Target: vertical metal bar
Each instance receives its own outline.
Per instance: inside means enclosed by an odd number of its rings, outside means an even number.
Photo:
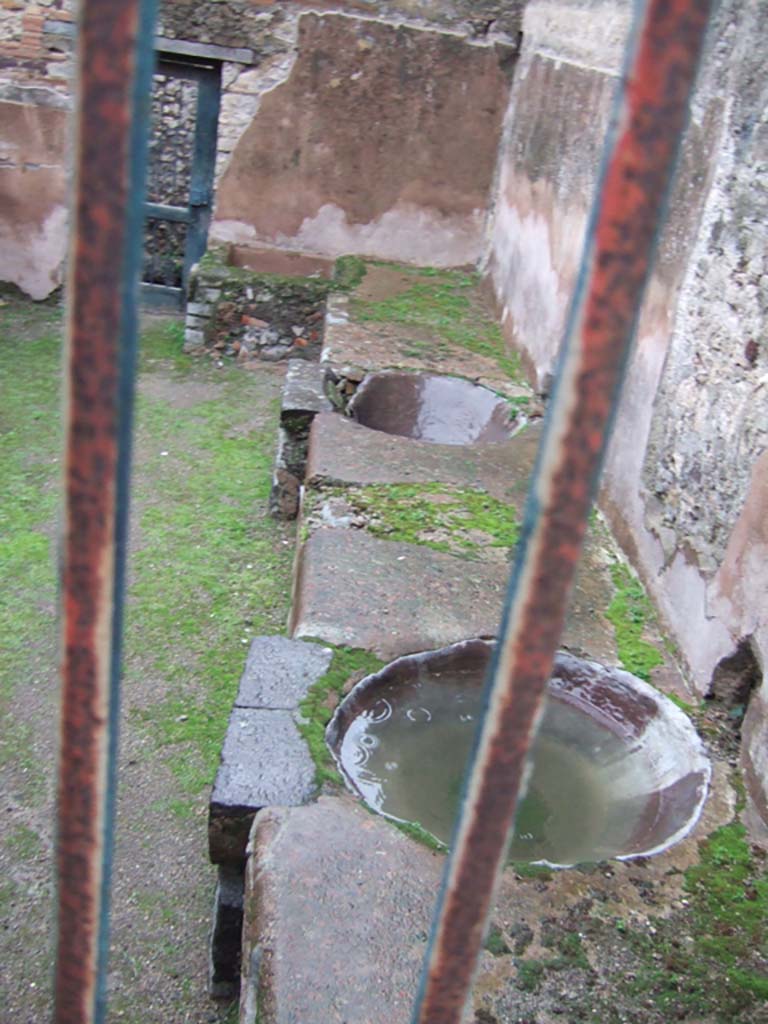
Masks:
[[[147,113],[145,107],[152,62],[154,0],[81,0],[79,19],[77,117],[74,153],[75,186],[68,294],[67,344],[64,372],[66,393],[66,498],[62,585],[62,701],[59,767],[57,859],[57,943],[54,1021],[58,1024],[86,1024],[103,1020],[114,809],[122,597],[127,526],[130,443],[136,328],[136,297],[140,249]]]
[[[418,1024],[459,1024],[469,992],[496,884],[505,857],[519,792],[524,789],[526,759],[539,719],[600,468],[656,240],[709,15],[711,0],[649,0],[629,50],[623,86],[617,99],[613,135],[609,140],[561,355],[556,387],[528,500],[524,526],[491,673],[492,682],[445,879],[413,1019]]]
[[[217,67],[199,77],[197,85],[197,106],[189,196],[190,218],[186,239],[182,287],[186,293],[191,266],[201,258],[205,251],[211,214],[215,165],[217,149],[217,134],[220,100],[220,69]]]

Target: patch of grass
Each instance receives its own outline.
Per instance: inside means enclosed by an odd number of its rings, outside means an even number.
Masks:
[[[18,891],[18,884],[10,879],[0,881],[0,913],[5,917],[9,917],[9,912]]]
[[[316,767],[316,782],[319,787],[326,782],[341,784],[341,779],[334,766],[333,761],[325,741],[325,730],[343,690],[344,685],[353,675],[364,676],[378,671],[385,663],[366,650],[325,645],[333,649],[333,657],[328,670],[310,689],[299,707],[301,718],[299,731],[308,746]]]
[[[641,679],[649,681],[653,669],[663,663],[663,657],[656,647],[643,638],[645,622],[653,617],[653,610],[642,585],[623,564],[616,562],[610,567],[615,589],[615,594],[606,612],[606,616],[614,627],[619,657],[625,669]]]
[[[149,372],[158,362],[171,363],[176,370],[187,372],[190,367],[190,357],[183,354],[184,334],[184,325],[182,320],[175,317],[152,316],[146,318],[142,328],[139,344],[139,367],[142,372]]]
[[[35,757],[30,726],[13,718],[15,689],[19,684],[36,686],[42,669],[34,659],[41,637],[48,638],[52,649],[57,595],[55,545],[49,525],[55,520],[59,494],[62,424],[58,413],[61,376],[61,312],[55,304],[38,306],[6,291],[0,311],[0,379],[3,383],[0,404],[0,574],[0,699],[0,764],[12,766],[26,802],[37,803],[44,797],[45,775]]]
[[[427,329],[446,341],[494,361],[510,380],[521,380],[521,364],[518,356],[511,356],[507,353],[502,332],[497,322],[483,307],[476,292],[481,279],[477,274],[460,271],[390,265],[396,270],[413,275],[416,279],[410,287],[391,297],[375,301],[353,297],[352,306],[353,315],[359,321],[396,323],[405,328]]]
[[[546,967],[544,962],[540,960],[530,959],[520,959],[516,961],[517,975],[516,983],[518,988],[524,991],[534,993],[538,991],[542,983]]]
[[[144,398],[138,403],[137,428],[141,447],[155,450],[147,465],[153,490],[138,488],[135,496],[142,543],[133,560],[133,581],[126,621],[126,662],[128,673],[149,671],[163,682],[164,696],[141,715],[157,742],[173,748],[168,760],[186,796],[195,794],[212,780],[247,647],[252,636],[282,628],[288,604],[292,554],[279,525],[266,515],[275,430],[248,431],[249,395],[255,382],[234,367],[216,375],[218,394],[181,409],[159,399]],[[174,334],[167,328],[145,336],[145,356],[160,368]],[[199,366],[198,374],[215,373],[209,366]]]
[[[576,932],[564,932],[557,939],[555,947],[559,955],[554,961],[550,962],[549,966],[554,969],[575,968],[589,971],[590,965],[585,953],[581,938]]]
[[[441,484],[392,484],[323,491],[314,496],[317,502],[326,494],[341,496],[356,510],[368,518],[367,528],[372,535],[385,539],[425,545],[436,550],[476,554],[484,547],[512,548],[518,540],[519,525],[516,510],[509,504],[500,501],[481,491],[451,488]],[[470,531],[480,531],[484,536],[481,541],[472,537]],[[445,540],[439,534],[449,534]]]
[[[25,801],[31,805],[37,805],[44,799],[46,782],[45,773],[34,752],[33,745],[33,731],[28,723],[16,721],[0,729],[0,765],[14,768],[17,774],[16,780]],[[0,702],[0,713],[11,721],[12,709],[13,677],[7,676],[4,683],[5,696]],[[25,655],[22,651],[18,662],[23,666],[25,662]]]

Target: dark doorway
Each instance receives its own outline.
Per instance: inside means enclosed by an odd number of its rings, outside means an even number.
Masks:
[[[145,304],[156,307],[181,308],[184,304],[190,268],[204,254],[212,206],[220,91],[221,63],[217,60],[159,52],[153,82],[152,105],[152,127],[149,146],[142,292]]]

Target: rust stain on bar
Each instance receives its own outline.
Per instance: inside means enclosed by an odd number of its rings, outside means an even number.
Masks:
[[[58,802],[58,944],[55,977],[55,1024],[84,1024],[95,1019],[100,935],[112,645],[115,504],[119,417],[119,361],[131,128],[139,0],[82,0],[79,22],[79,73],[75,151],[76,186],[68,288],[68,325],[65,367],[67,451],[65,465],[66,508],[63,575],[62,707]]]
[[[497,880],[504,859],[529,748],[538,723],[584,535],[600,465],[671,176],[710,11],[710,0],[650,0],[646,7],[620,107],[615,139],[608,157],[584,260],[587,273],[571,313],[553,405],[529,502],[519,558],[502,627],[493,686],[447,874],[414,1020],[418,1024],[459,1024],[468,997]]]

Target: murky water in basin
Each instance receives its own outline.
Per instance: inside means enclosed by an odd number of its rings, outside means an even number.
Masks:
[[[492,391],[459,378],[437,375],[387,371],[367,375],[349,405],[349,411],[355,420],[371,429],[432,443],[451,445],[468,445],[478,443],[494,443],[507,440],[515,429],[509,403]]]
[[[472,743],[481,705],[481,690],[475,674],[460,673],[447,677],[426,676],[405,686],[381,687],[379,700],[351,722],[344,736],[340,752],[343,768],[372,808],[402,820],[417,822],[444,842],[450,842],[466,762]],[[527,793],[519,809],[511,851],[511,859],[566,864],[609,857],[621,851],[645,805],[645,794],[654,787],[649,775],[646,785],[642,757],[634,757],[628,745],[577,709],[557,699],[550,699],[533,754],[533,770]]]

